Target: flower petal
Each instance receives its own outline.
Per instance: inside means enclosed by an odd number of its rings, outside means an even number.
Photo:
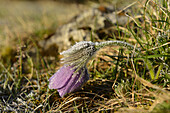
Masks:
[[[78,90],[82,87],[84,83],[88,81],[89,77],[89,75],[87,69],[84,69],[84,71],[80,70],[78,74],[72,76],[65,87],[59,88],[58,91],[61,97],[63,97],[65,94],[77,91]]]
[[[73,74],[73,73],[75,70],[71,68],[73,67],[69,66],[64,65],[64,66],[59,69],[49,80],[49,88],[52,89],[58,89],[66,86],[68,82],[71,78]]]

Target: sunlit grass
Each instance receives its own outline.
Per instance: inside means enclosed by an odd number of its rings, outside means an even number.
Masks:
[[[60,98],[56,90],[48,90],[48,80],[56,70],[55,68],[60,66],[59,61],[60,56],[52,57],[42,56],[38,47],[35,42],[51,34],[51,32],[55,32],[55,24],[49,20],[47,15],[43,16],[49,21],[39,18],[38,23],[39,27],[35,26],[30,28],[25,27],[25,31],[32,31],[23,36],[29,37],[26,41],[22,39],[20,33],[12,34],[8,27],[7,33],[10,37],[14,37],[18,36],[16,42],[18,48],[6,48],[7,51],[2,51],[0,63],[0,112],[18,111],[19,112],[57,112],[61,111],[74,112],[112,112],[116,111],[121,112],[156,112],[169,111],[170,100],[169,85],[170,78],[169,71],[170,62],[169,47],[169,39],[170,35],[169,26],[169,7],[168,0],[162,0],[162,2],[155,0],[149,0],[144,4],[140,4],[140,1],[135,4],[140,6],[137,15],[125,14],[129,17],[129,21],[126,26],[117,26],[112,29],[118,32],[117,35],[113,33],[113,37],[102,39],[104,40],[108,40],[112,39],[123,40],[133,44],[134,45],[141,48],[140,52],[131,51],[124,48],[114,47],[108,47],[104,48],[89,62],[88,67],[90,75],[90,79],[87,84],[83,87],[82,91],[66,95],[64,98]],[[34,58],[29,53],[31,47],[35,47],[37,52]],[[24,26],[29,23],[21,18],[20,23]],[[16,51],[13,54],[12,51]],[[12,58],[7,58],[12,56]]]

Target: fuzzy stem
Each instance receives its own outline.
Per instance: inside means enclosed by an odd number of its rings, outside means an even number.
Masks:
[[[134,46],[126,42],[122,41],[106,41],[104,42],[96,42],[95,45],[96,49],[98,50],[103,47],[107,46],[116,45],[125,47],[130,50],[133,50],[134,49]],[[140,51],[140,48],[135,48],[137,51]]]

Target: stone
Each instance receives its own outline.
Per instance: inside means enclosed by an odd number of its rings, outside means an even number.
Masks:
[[[38,43],[39,47],[44,48],[42,49],[46,51],[50,51],[51,44],[52,45],[56,45],[58,52],[60,52],[66,49],[77,42],[82,41],[90,41],[92,36],[95,39],[102,38],[99,36],[99,32],[104,29],[108,28],[118,23],[120,25],[124,25],[127,21],[128,19],[129,18],[124,15],[120,13],[118,15],[116,12],[113,6],[107,6],[109,7],[103,6],[99,6],[101,7],[98,7],[87,10],[76,16],[69,22],[66,24],[62,26],[57,29],[55,34],[47,40],[42,40]]]

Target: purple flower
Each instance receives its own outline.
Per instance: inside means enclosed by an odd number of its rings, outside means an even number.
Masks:
[[[64,58],[60,59],[62,60],[62,63],[66,64],[58,70],[49,80],[49,88],[52,89],[57,89],[61,97],[63,97],[65,94],[77,91],[78,90],[82,87],[84,83],[88,81],[89,77],[88,71],[86,67],[86,65],[88,61],[95,52],[96,51],[94,43],[85,41],[83,42],[81,42],[77,43],[69,49],[68,50],[61,53],[63,56],[64,54]]]
[[[72,69],[72,66],[64,66],[60,68],[49,80],[50,84],[49,82],[49,88],[52,89],[57,89],[61,97],[62,97],[66,94],[69,93],[79,90],[83,85],[87,80],[88,82],[89,76],[88,72],[86,68],[83,68],[80,70],[74,75],[74,73],[76,70],[77,69]],[[81,78],[79,77],[82,76]]]
[[[99,42],[94,43],[90,41],[84,41],[77,43],[69,49],[61,53],[61,54],[65,57],[61,59],[64,64],[64,66],[59,69],[49,80],[49,88],[52,89],[57,89],[61,97],[63,97],[65,94],[73,92],[78,90],[82,87],[84,83],[88,81],[89,77],[88,71],[87,70],[86,65],[89,60],[96,52],[96,51],[105,46],[113,45],[117,45],[127,47],[128,49],[132,49],[135,48],[131,45],[125,42],[119,41],[108,41],[99,43]]]

